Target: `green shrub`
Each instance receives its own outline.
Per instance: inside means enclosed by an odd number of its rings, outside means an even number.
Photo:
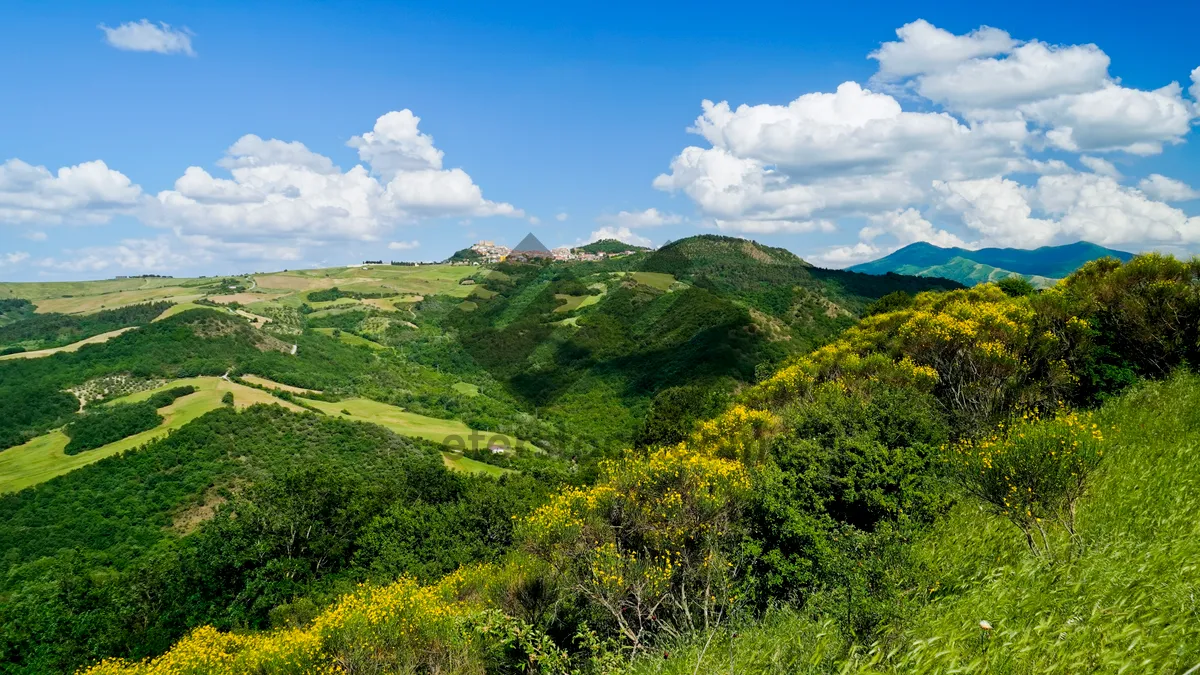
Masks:
[[[888,294],[869,304],[864,311],[863,316],[869,316],[903,310],[911,306],[913,302],[913,297],[910,293],[900,290]]]
[[[1028,280],[1021,276],[1017,275],[1011,275],[997,282],[997,286],[1008,295],[1011,297],[1027,296],[1035,294],[1038,290]]]
[[[231,406],[234,404],[234,395],[232,391],[228,392],[223,395],[221,400],[224,405]]]

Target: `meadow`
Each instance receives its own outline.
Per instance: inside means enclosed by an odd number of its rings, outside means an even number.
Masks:
[[[179,399],[158,411],[165,418],[160,426],[128,437],[116,442],[74,455],[67,455],[63,451],[69,440],[60,428],[33,439],[26,443],[0,452],[0,493],[16,491],[35,485],[122,452],[138,448],[179,428],[207,413],[222,406],[222,397],[227,393],[233,393],[235,406],[242,408],[261,403],[281,405],[294,411],[303,412],[302,408],[274,397],[266,392],[217,377],[199,377],[177,380],[160,387],[114,399],[111,403],[130,403],[147,400],[156,393],[180,386],[195,386],[197,392]]]

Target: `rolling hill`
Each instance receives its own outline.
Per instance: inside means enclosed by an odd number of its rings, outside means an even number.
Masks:
[[[849,271],[873,274],[894,273],[927,277],[939,277],[953,280],[969,286],[999,280],[1015,274],[1023,276],[1037,286],[1047,286],[1066,276],[1087,262],[1104,257],[1114,257],[1124,262],[1132,258],[1133,254],[1104,247],[1084,241],[1060,246],[1046,246],[1031,250],[1012,248],[986,248],[973,251],[961,248],[942,248],[923,241],[911,244],[877,260],[850,267]]]

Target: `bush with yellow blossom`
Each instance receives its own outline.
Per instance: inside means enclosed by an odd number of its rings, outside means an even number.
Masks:
[[[222,632],[208,626],[196,629],[161,656],[136,663],[110,658],[85,671],[87,675],[214,675],[268,672],[301,674],[370,672],[484,674],[497,664],[511,662],[515,653],[527,672],[561,672],[566,657],[546,637],[520,621],[476,601],[459,599],[473,578],[488,571],[470,567],[448,576],[434,586],[421,586],[407,577],[385,586],[361,585],[358,590],[343,597],[306,627],[258,633]]]
[[[621,461],[604,464],[601,479],[591,488],[568,489],[530,516],[522,528],[527,550],[548,561],[568,585],[613,624],[631,651],[638,652],[652,635],[713,626],[728,618],[736,569],[732,556],[738,532],[738,516],[750,490],[750,476],[740,459],[774,423],[765,412],[736,407],[710,425],[706,425],[688,442],[655,449],[643,456],[630,454]]]
[[[1052,538],[1048,529],[1051,522],[1061,525],[1073,538],[1076,534],[1075,522],[1077,503],[1087,488],[1089,479],[1103,457],[1104,432],[1089,414],[1064,409],[1052,417],[1043,420],[1032,412],[998,426],[990,433],[979,437],[963,439],[947,446],[947,458],[954,476],[966,493],[976,498],[1021,529],[1031,550],[1046,556],[1052,552]]]

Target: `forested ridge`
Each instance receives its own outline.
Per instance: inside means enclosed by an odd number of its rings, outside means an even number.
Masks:
[[[21,320],[10,322],[0,322],[0,351],[7,353],[61,346],[118,329],[147,324],[168,308],[170,303],[159,302],[138,304],[82,315],[72,315],[56,313],[36,314],[26,314]],[[0,311],[0,315],[5,317],[23,307],[20,300],[1,300],[13,308]]]

